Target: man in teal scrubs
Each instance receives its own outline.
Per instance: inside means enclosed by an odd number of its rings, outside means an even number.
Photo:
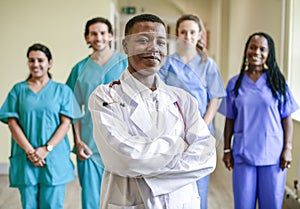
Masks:
[[[106,84],[114,80],[117,80],[122,72],[127,68],[127,61],[126,56],[119,53],[111,49],[110,45],[113,38],[112,24],[106,19],[99,16],[88,21],[85,28],[85,39],[87,43],[93,50],[92,54],[76,64],[73,68],[71,73],[67,81],[67,83],[73,90],[78,102],[84,110],[85,114],[84,117],[73,126],[74,139],[77,157],[78,174],[81,187],[82,187],[82,208],[87,209],[95,209],[100,207],[100,192],[103,169],[103,163],[93,138],[92,121],[90,113],[88,109],[88,98],[95,88],[100,84]]]

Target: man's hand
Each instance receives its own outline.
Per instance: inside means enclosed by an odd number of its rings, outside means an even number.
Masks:
[[[93,154],[89,147],[82,141],[78,142],[76,144],[76,150],[77,156],[79,160],[83,161],[91,157],[92,153]]]

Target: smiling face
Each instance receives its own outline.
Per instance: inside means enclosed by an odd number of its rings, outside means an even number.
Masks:
[[[263,69],[263,65],[266,63],[268,56],[269,52],[269,48],[267,39],[263,36],[262,36],[257,35],[252,37],[247,48],[246,55],[247,58],[249,63],[249,68],[251,71],[251,68],[261,69],[262,70]]]
[[[85,36],[86,42],[90,44],[94,51],[102,51],[108,48],[109,48],[109,44],[112,39],[112,34],[108,32],[108,27],[105,23],[99,22],[96,23],[89,26],[88,34]]]
[[[180,40],[184,40],[181,42],[186,45],[186,47],[192,46],[190,47],[195,47],[197,43],[200,38],[201,33],[200,32],[199,24],[192,20],[183,20],[178,26],[177,31],[177,35]]]
[[[30,72],[32,78],[42,78],[48,76],[47,71],[51,68],[52,64],[52,60],[48,60],[48,59],[44,52],[37,50],[32,50],[34,51],[30,51],[28,55],[28,65]]]
[[[166,31],[164,25],[160,23],[154,22],[136,22],[130,30],[123,42],[123,47],[125,52],[128,56],[128,60],[129,64],[128,69],[131,73],[137,72],[146,76],[155,74],[159,70],[163,63],[167,52]]]

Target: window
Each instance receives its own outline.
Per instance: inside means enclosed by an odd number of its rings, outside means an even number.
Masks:
[[[286,35],[287,35],[287,47],[286,52],[287,56],[286,61],[287,75],[287,79],[292,90],[293,94],[297,101],[300,106],[300,84],[299,80],[300,76],[300,38],[299,40],[300,34],[300,1],[296,0],[292,0],[287,2],[287,9],[288,27]],[[300,109],[293,115],[294,120],[300,121]]]

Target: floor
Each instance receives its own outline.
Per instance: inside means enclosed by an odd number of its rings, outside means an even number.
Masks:
[[[233,209],[233,200],[231,182],[231,172],[225,169],[224,165],[219,157],[216,169],[212,175],[211,173],[208,201],[208,209]],[[21,209],[18,190],[14,188],[8,188],[8,179],[7,175],[0,175],[0,209]],[[77,179],[67,185],[67,189],[65,203],[65,209],[81,209],[80,204],[81,200],[80,195],[80,187]],[[288,209],[287,207],[283,207],[283,209]],[[218,150],[219,154],[222,150]]]

